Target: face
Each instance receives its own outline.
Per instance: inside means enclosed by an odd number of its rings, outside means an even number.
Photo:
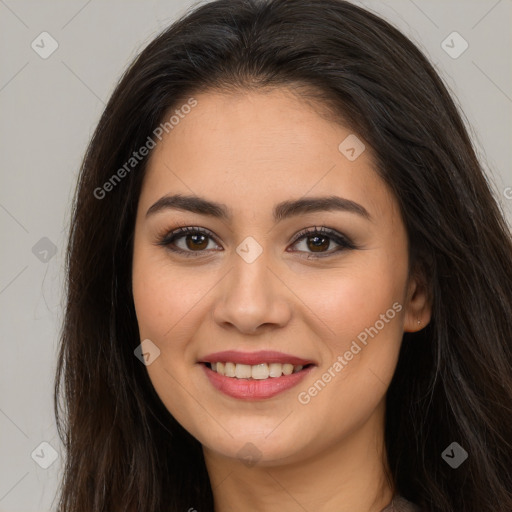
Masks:
[[[384,397],[395,368],[404,330],[417,330],[427,322],[429,313],[421,288],[409,274],[407,235],[394,197],[376,172],[370,146],[363,150],[349,128],[328,121],[286,89],[237,95],[208,92],[194,96],[198,103],[152,150],[138,205],[134,240],[133,293],[141,340],[149,340],[158,356],[146,367],[153,385],[168,410],[209,452],[236,459],[252,449],[262,465],[295,462],[340,444],[371,418],[383,414]],[[199,197],[202,202],[171,200],[174,195]]]

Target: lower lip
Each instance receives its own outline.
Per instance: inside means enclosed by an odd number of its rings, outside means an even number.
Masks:
[[[310,366],[298,372],[275,378],[271,377],[262,380],[252,379],[240,379],[224,376],[210,369],[206,364],[202,363],[201,365],[212,385],[221,392],[233,398],[248,400],[259,400],[273,397],[295,386],[303,380],[315,366]]]

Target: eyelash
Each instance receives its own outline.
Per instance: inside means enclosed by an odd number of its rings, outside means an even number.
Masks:
[[[315,253],[311,252],[306,256],[299,256],[306,259],[315,259],[327,257],[346,249],[353,250],[358,248],[350,239],[334,230],[323,226],[317,227],[303,229],[296,235],[292,241],[293,246],[302,239],[318,235],[329,238],[340,246],[337,249],[322,253]],[[212,233],[204,228],[187,226],[178,228],[159,237],[158,245],[162,246],[175,253],[179,253],[187,257],[200,257],[206,249],[198,251],[187,251],[171,246],[176,240],[183,237],[188,234],[202,234],[210,238],[217,243]]]

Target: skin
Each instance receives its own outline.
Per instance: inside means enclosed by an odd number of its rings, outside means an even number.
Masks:
[[[409,271],[407,234],[395,198],[376,172],[370,146],[354,161],[349,161],[337,148],[352,131],[319,115],[319,109],[285,89],[234,94],[207,92],[194,96],[199,104],[152,150],[139,201],[134,237],[133,292],[141,340],[150,339],[161,353],[147,368],[151,381],[167,409],[202,445],[215,499],[215,512],[242,510],[273,512],[288,510],[326,512],[380,511],[392,500],[393,488],[385,479],[386,458],[384,443],[385,395],[396,366],[403,333],[417,331],[429,323],[431,310],[425,288]],[[268,400],[248,401],[228,397],[213,388],[198,361],[207,354],[230,349],[243,351],[276,350],[315,361],[318,366],[297,386]],[[306,213],[274,223],[271,210],[280,201],[333,194],[359,203],[371,216],[370,220],[353,212],[333,211]],[[396,302],[403,307],[323,389],[306,404],[299,403],[298,392],[307,391],[350,346],[358,334],[374,324]],[[162,196],[176,193],[197,195],[226,205],[234,213],[231,222],[176,209],[165,209],[151,215],[145,213]],[[339,246],[333,239],[321,249],[332,255],[316,259],[300,257],[317,255],[307,237],[293,243],[292,237],[303,228],[326,226],[350,238],[358,248],[333,252]],[[202,227],[214,233],[201,250],[186,244],[186,234],[173,243],[197,256],[188,258],[157,244],[163,236],[181,226]],[[253,263],[247,263],[235,250],[248,235],[254,238],[264,251]],[[246,464],[239,453],[250,442],[257,448],[254,465]]]

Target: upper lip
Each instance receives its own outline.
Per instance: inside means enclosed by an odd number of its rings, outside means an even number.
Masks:
[[[206,362],[210,363],[221,362],[231,362],[237,364],[255,365],[265,363],[279,363],[284,364],[289,363],[295,365],[300,365],[304,366],[308,364],[315,364],[313,361],[301,358],[296,356],[275,351],[242,352],[233,350],[227,350],[210,354],[202,358],[199,362]]]

